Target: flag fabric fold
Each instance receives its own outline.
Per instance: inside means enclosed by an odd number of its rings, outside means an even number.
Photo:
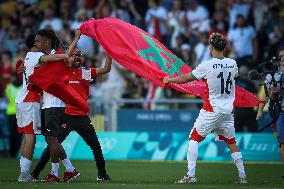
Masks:
[[[161,81],[165,76],[174,77],[184,74],[190,73],[191,68],[175,55],[156,39],[143,30],[121,20],[114,18],[107,18],[95,20],[93,18],[83,23],[80,28],[82,34],[86,35],[98,41],[98,42],[111,57],[127,69],[163,88],[170,87],[187,94],[193,95],[205,99],[208,95],[206,84],[202,81],[195,81],[183,84],[172,84],[166,85]],[[235,107],[250,107],[257,106],[260,102],[258,98],[248,91],[238,86],[236,88]]]
[[[88,111],[88,103],[82,98],[80,94],[67,84],[69,83],[67,72],[68,67],[65,66],[63,61],[59,61],[57,62],[47,63],[36,69],[33,74],[29,77],[29,80],[34,84],[39,87],[46,92],[51,94],[57,97],[63,101],[67,104],[70,104],[79,108],[84,111]]]

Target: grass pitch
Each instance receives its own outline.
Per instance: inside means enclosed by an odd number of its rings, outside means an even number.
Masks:
[[[234,184],[237,178],[237,172],[235,166],[232,162],[224,162],[220,163],[212,162],[198,162],[197,167],[197,173],[198,183],[194,184],[174,184],[174,182],[181,178],[186,172],[186,162],[168,161],[107,161],[106,163],[108,174],[112,177],[113,181],[103,182],[96,181],[97,173],[96,167],[94,161],[72,161],[81,174],[81,176],[73,182],[69,183],[48,184],[39,182],[33,183],[19,183],[16,181],[19,174],[19,161],[16,159],[0,159],[0,189],[46,189],[44,188],[61,189],[65,188],[72,189],[86,189],[90,188],[94,189],[153,189],[181,188],[202,189],[213,188],[220,189],[243,188],[272,189],[284,188],[284,178],[280,178],[284,173],[284,165],[281,163],[247,162],[245,166],[248,178],[249,184],[244,185]],[[39,177],[42,178],[50,171],[50,163]],[[60,175],[62,178],[64,166],[61,163],[60,168],[61,170]]]

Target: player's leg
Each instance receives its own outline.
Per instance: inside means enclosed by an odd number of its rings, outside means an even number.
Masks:
[[[242,155],[239,148],[236,143],[235,136],[234,119],[233,115],[229,114],[222,114],[218,127],[215,129],[216,137],[217,140],[222,140],[226,142],[227,146],[230,150],[232,159],[233,159],[238,171],[239,179],[239,183],[247,183],[243,160]]]
[[[40,125],[37,125],[38,123],[34,118],[34,112],[37,112],[33,103],[19,103],[21,104],[17,104],[17,110],[16,110],[18,129],[19,133],[23,133],[23,140],[21,148],[21,156],[20,161],[21,173],[18,179],[19,182],[27,182],[34,181],[33,177],[29,173],[32,160],[34,151],[35,143],[36,139],[35,138],[35,132],[34,128],[36,127],[40,127]]]
[[[52,182],[59,182],[60,178],[58,177],[59,167],[59,159],[63,160],[67,158],[66,154],[63,148],[57,139],[59,127],[61,126],[63,119],[64,112],[64,108],[47,108],[49,109],[45,109],[45,128],[44,132],[46,136],[46,140],[50,152],[50,156],[52,165],[52,170],[43,180],[43,181]]]
[[[46,147],[41,156],[39,160],[31,174],[37,180],[40,173],[44,168],[47,163],[50,159],[50,152],[48,147]],[[59,134],[57,138],[60,143],[62,143],[73,129],[72,128],[72,127],[67,126],[69,127],[60,128],[59,130]]]
[[[79,118],[71,119],[74,124],[76,123],[76,127],[75,130],[83,139],[86,143],[91,149],[92,150],[98,171],[98,175],[97,180],[111,180],[109,176],[107,174],[105,168],[105,162],[100,144],[94,128],[88,116],[84,116]]]
[[[27,133],[23,134],[23,142],[21,148],[21,152],[20,165],[21,173],[18,179],[19,182],[28,182],[33,181],[33,179],[30,174],[30,168],[32,161],[33,154],[35,143],[35,138],[34,134],[25,134]]]
[[[192,130],[189,137],[189,142],[187,154],[188,170],[187,175],[182,178],[178,181],[175,183],[193,183],[197,182],[197,180],[195,176],[196,168],[196,162],[198,158],[198,146],[199,142],[200,142],[205,139],[205,138],[212,130],[216,121],[216,114],[212,112],[208,112],[203,110],[201,110]]]

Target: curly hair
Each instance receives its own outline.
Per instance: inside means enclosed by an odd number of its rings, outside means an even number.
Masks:
[[[225,48],[227,44],[227,40],[226,39],[222,34],[218,33],[213,33],[212,35],[211,33],[209,40],[209,44],[214,48],[219,51],[223,51]]]
[[[35,36],[37,35],[34,34],[32,34],[28,36],[26,40],[26,46],[30,49],[34,47],[35,41]]]
[[[53,49],[59,49],[61,47],[61,43],[59,39],[56,35],[54,31],[50,29],[42,29],[38,31],[37,34],[38,35],[43,36],[41,37],[45,37],[51,40],[51,45]]]

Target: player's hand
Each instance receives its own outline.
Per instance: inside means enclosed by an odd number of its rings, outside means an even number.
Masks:
[[[170,83],[169,80],[170,78],[169,77],[165,77],[163,80],[164,85],[165,84],[169,84]]]
[[[75,38],[80,38],[81,34],[81,33],[80,29],[76,29],[78,30],[75,30]]]
[[[262,109],[261,111],[260,109],[257,113],[256,120],[258,120],[262,117],[263,113]]]
[[[27,68],[23,65],[21,65],[18,69],[19,74],[20,73],[24,73],[26,69]]]

